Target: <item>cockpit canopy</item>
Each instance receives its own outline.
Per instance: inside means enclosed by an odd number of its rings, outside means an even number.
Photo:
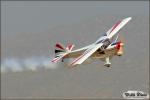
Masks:
[[[101,43],[105,38],[106,40],[107,36],[103,36],[101,37],[95,42],[96,44]]]

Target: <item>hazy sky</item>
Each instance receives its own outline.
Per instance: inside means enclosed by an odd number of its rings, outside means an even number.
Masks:
[[[34,32],[38,32],[38,33],[42,32],[46,32],[51,28],[61,25],[67,25],[75,23],[79,23],[81,20],[105,13],[106,14],[116,14],[120,13],[121,14],[125,14],[129,16],[133,14],[140,14],[138,13],[148,14],[149,4],[148,6],[148,1],[119,1],[121,2],[115,1],[2,1],[1,5],[1,12],[2,24],[1,29],[2,27],[2,33],[19,33]]]

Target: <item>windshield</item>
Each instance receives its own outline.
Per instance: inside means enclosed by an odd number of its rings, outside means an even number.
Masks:
[[[101,43],[105,38],[106,40],[107,36],[103,36],[99,38],[96,42],[96,44]]]

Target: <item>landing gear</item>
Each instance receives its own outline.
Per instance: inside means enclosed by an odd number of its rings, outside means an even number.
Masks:
[[[111,63],[107,64],[106,62],[104,65],[104,66],[109,67],[110,67]]]
[[[64,62],[64,59],[62,57],[62,62]]]
[[[104,66],[109,67],[110,67],[111,64],[109,60],[109,57],[107,57],[105,58],[106,64],[105,62]]]

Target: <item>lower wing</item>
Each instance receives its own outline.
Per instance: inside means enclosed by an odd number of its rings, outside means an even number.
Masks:
[[[97,52],[97,48],[98,50],[102,45],[102,43],[98,44],[92,46],[88,49],[81,55],[73,61],[70,65],[72,66],[83,63],[86,59],[90,57],[96,50]]]
[[[74,50],[68,53],[64,58],[76,58],[83,54],[84,52],[85,51],[93,46],[93,44],[86,46],[79,49]]]

